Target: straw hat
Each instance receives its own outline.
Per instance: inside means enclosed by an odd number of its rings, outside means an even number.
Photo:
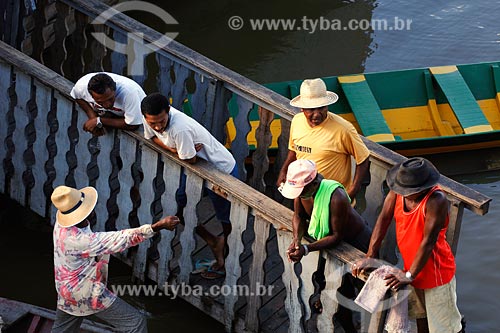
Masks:
[[[326,86],[323,80],[319,78],[315,79],[308,79],[303,81],[300,88],[300,95],[294,98],[290,101],[290,105],[297,107],[306,109],[309,108],[316,108],[329,105],[335,103],[338,99],[338,95],[333,92],[326,90]]]
[[[299,196],[302,192],[305,186],[312,182],[316,178],[317,172],[316,165],[313,161],[305,159],[298,159],[290,164],[288,168],[286,180],[281,191],[282,195],[286,198],[290,199],[294,199]]]
[[[76,225],[88,217],[88,216],[93,210],[96,204],[98,195],[96,189],[92,187],[86,187],[79,190],[65,186],[58,186],[52,193],[51,198],[52,202],[57,209],[57,221],[60,226],[65,228]]]
[[[388,185],[390,189],[398,194],[405,196],[417,193],[432,187],[437,184],[440,177],[440,173],[433,164],[424,158],[420,157],[416,157],[407,160],[394,166],[387,174],[386,179]]]

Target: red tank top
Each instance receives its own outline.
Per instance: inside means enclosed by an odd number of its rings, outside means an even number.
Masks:
[[[397,194],[394,217],[396,222],[396,235],[398,246],[403,258],[405,271],[408,270],[413,262],[424,235],[424,230],[426,206],[428,200],[432,193],[441,189],[437,186],[434,186],[419,204],[411,212],[405,212],[404,207],[404,197]],[[455,262],[453,254],[449,245],[446,239],[446,232],[449,221],[449,216],[447,216],[444,228],[440,232],[434,248],[427,262],[422,270],[415,278],[412,285],[419,289],[428,289],[443,285],[451,281],[455,273]]]

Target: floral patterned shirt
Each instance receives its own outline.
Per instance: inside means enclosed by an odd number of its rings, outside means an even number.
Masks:
[[[93,314],[108,308],[117,297],[106,287],[107,279],[109,258],[110,254],[119,252],[136,245],[153,236],[154,232],[150,224],[140,226],[142,227],[110,232],[92,232],[89,226],[82,228],[74,227],[62,228],[56,221],[53,232],[55,283],[58,296],[57,308],[74,316],[84,316]]]

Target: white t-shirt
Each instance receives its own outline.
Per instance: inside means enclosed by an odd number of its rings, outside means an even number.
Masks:
[[[219,171],[229,174],[233,171],[236,163],[232,155],[217,139],[213,137],[209,131],[195,120],[170,106],[169,115],[169,122],[167,127],[163,133],[159,133],[150,127],[144,119],[144,138],[151,139],[156,136],[167,146],[176,149],[180,159],[191,159],[196,155],[201,158],[206,160],[214,165]],[[204,145],[200,151],[196,152],[195,147],[199,143]]]
[[[110,112],[117,116],[124,117],[125,124],[132,125],[138,125],[142,124],[142,117],[140,105],[142,100],[146,95],[142,88],[134,81],[126,77],[112,73],[102,72],[103,73],[109,75],[116,83],[115,101],[112,109],[105,109],[95,102],[87,88],[89,82],[92,77],[98,73],[89,73],[79,79],[71,91],[71,96],[75,99],[82,99],[89,103],[91,106],[98,114],[103,112]]]

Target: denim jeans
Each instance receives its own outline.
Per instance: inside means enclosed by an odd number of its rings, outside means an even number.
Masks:
[[[230,215],[231,203],[227,200],[210,190],[207,190],[213,205],[217,219],[222,223],[230,223]],[[179,209],[183,209],[187,205],[186,184],[186,175],[183,173],[181,177],[179,187],[176,193],[176,201],[178,205]],[[236,178],[239,178],[238,169],[236,165],[233,169],[230,174],[231,175]]]

